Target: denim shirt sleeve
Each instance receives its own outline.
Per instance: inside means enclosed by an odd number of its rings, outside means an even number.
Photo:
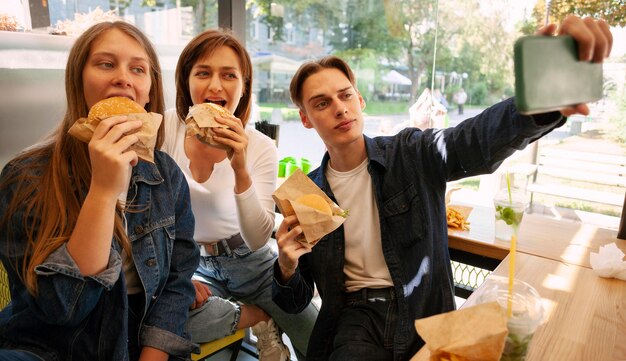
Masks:
[[[40,276],[52,276],[56,274],[60,274],[83,281],[86,279],[91,279],[103,286],[108,292],[119,279],[122,263],[120,254],[112,246],[107,266],[105,270],[98,274],[92,276],[84,277],[81,273],[77,265],[67,250],[67,243],[63,245],[51,253],[48,257],[42,264],[35,267],[35,272]]]
[[[181,171],[169,156],[165,156],[166,162],[160,170],[167,174],[173,194],[176,224],[176,231],[169,270],[165,270],[169,275],[160,295],[153,297],[151,309],[142,327],[140,334],[140,342],[142,346],[150,346],[164,351],[175,357],[182,359],[187,359],[191,351],[199,351],[198,346],[189,341],[189,337],[185,332],[185,326],[188,316],[189,308],[195,298],[195,289],[191,281],[192,276],[199,264],[199,250],[193,238],[195,224],[192,212],[188,185]]]
[[[455,127],[439,130],[428,130],[424,132],[423,146],[429,149],[427,153],[440,155],[427,158],[433,162],[442,162],[438,164],[431,164],[433,168],[442,170],[442,176],[448,181],[495,171],[505,159],[516,151],[520,150],[564,123],[565,119],[557,112],[543,114],[535,117],[521,115],[517,111],[512,98],[492,106],[473,118],[467,119]]]
[[[78,324],[86,318],[97,304],[103,291],[108,290],[117,282],[121,269],[121,258],[115,250],[111,249],[107,268],[99,274],[88,277],[84,277],[69,254],[64,244],[50,254],[43,263],[35,267],[37,278],[38,295],[35,297],[29,293],[19,277],[17,270],[21,267],[26,249],[26,231],[24,215],[25,210],[23,206],[10,216],[9,223],[21,226],[11,227],[5,223],[0,232],[0,253],[9,277],[12,281],[12,295],[18,303],[27,305],[32,312],[34,316],[51,324],[73,326]],[[4,214],[16,190],[15,185],[3,190],[0,196],[0,214]],[[3,169],[0,181],[4,181],[21,169],[22,164],[12,162]]]
[[[117,281],[120,275],[122,262],[119,253],[112,248],[106,269],[98,274],[86,277],[82,275],[77,265],[70,255],[65,244],[53,251],[43,263],[35,267],[35,271],[38,276],[38,297],[32,301],[38,306],[31,309],[41,311],[41,317],[51,323],[59,324],[76,325],[83,321],[91,312],[100,300],[100,296],[104,290],[110,290]]]
[[[272,297],[274,302],[285,312],[295,314],[303,311],[309,304],[313,296],[313,285],[312,280],[306,282],[306,279],[301,272],[301,265],[297,268],[295,273],[285,284],[281,284],[278,280],[277,276],[280,272],[278,261],[277,259],[274,264],[274,273],[272,291]],[[305,262],[306,254],[300,258],[300,263]]]

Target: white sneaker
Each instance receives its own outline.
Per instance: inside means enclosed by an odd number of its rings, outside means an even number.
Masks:
[[[276,325],[272,318],[267,322],[263,321],[258,323],[251,328],[253,333],[257,338],[257,344],[256,346],[259,353],[259,360],[264,361],[290,361],[290,353],[288,348],[282,341],[280,334]]]

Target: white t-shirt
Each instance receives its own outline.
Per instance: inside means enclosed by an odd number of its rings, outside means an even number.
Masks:
[[[199,243],[212,243],[217,240],[229,237],[239,232],[250,249],[255,250],[265,245],[271,235],[275,222],[274,202],[271,196],[276,187],[278,154],[274,141],[258,131],[252,126],[247,126],[245,130],[248,137],[248,144],[246,157],[248,170],[252,179],[252,186],[241,194],[234,194],[235,178],[228,158],[216,164],[210,177],[205,183],[198,183],[193,179],[189,166],[190,162],[184,151],[185,124],[178,119],[175,109],[170,109],[164,114],[165,139],[162,149],[174,159],[184,173],[189,185],[193,212],[195,219],[195,240]]]
[[[344,268],[346,292],[352,292],[364,288],[382,288],[394,286],[383,254],[381,238],[379,215],[374,194],[374,190],[371,177],[367,170],[368,158],[361,165],[347,172],[340,172],[335,170],[329,165],[326,172],[328,181],[340,207],[349,210],[349,215],[344,222],[345,248],[345,261]]]

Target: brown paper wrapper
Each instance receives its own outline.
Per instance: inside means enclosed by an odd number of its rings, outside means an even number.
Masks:
[[[214,138],[216,134],[212,129],[218,127],[227,128],[227,127],[217,122],[214,115],[209,111],[201,107],[191,107],[188,115],[185,121],[186,123],[186,136],[195,136],[202,142],[206,144],[220,149],[229,150],[229,147],[215,141]]]
[[[430,361],[450,360],[453,354],[457,360],[472,361],[499,361],[504,348],[506,337],[508,333],[506,316],[501,306],[496,301],[437,315],[415,321],[416,330],[425,342],[431,354]]]
[[[142,120],[142,126],[136,132],[132,133],[138,136],[139,141],[131,146],[130,149],[135,151],[139,158],[149,162],[154,163],[154,150],[157,138],[158,130],[162,121],[162,115],[155,113],[136,113],[136,114],[127,114],[128,120]],[[79,118],[67,132],[80,141],[87,143],[91,140],[95,129],[100,122],[100,119]]]
[[[304,234],[305,241],[314,245],[324,236],[338,228],[345,221],[345,217],[340,215],[346,212],[335,203],[312,181],[298,168],[273,194],[273,198],[281,213],[286,217],[295,214],[302,229]],[[331,208],[333,215],[331,216],[308,206],[299,203],[294,201],[305,194],[317,194],[327,201]]]

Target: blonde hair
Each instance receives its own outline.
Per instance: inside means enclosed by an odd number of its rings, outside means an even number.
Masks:
[[[0,186],[0,191],[5,192],[13,186],[13,195],[1,219],[0,228],[8,230],[4,236],[8,242],[24,242],[17,235],[25,238],[26,245],[20,258],[13,260],[15,269],[32,296],[37,294],[37,277],[34,270],[36,266],[42,264],[49,255],[70,239],[91,181],[91,165],[87,145],[68,135],[67,131],[77,119],[87,116],[89,110],[84,95],[82,73],[89,56],[93,42],[104,33],[113,29],[120,30],[135,40],[144,48],[151,62],[150,76],[152,81],[149,96],[150,102],[144,107],[148,112],[164,113],[164,103],[161,72],[156,52],[148,39],[139,29],[128,23],[117,21],[97,24],[85,31],[76,41],[69,53],[65,74],[65,86],[67,102],[67,110],[61,123],[45,140],[24,151],[9,163]],[[114,239],[131,255],[129,243],[120,214],[122,207],[119,203],[114,228]],[[157,149],[163,143],[163,125],[160,126],[157,139]],[[24,210],[22,219],[11,222],[11,218],[22,209]],[[14,231],[13,227],[23,227],[24,235]]]

